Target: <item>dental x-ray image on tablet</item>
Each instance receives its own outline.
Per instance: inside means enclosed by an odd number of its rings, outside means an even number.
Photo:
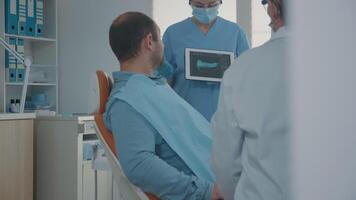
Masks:
[[[234,52],[199,49],[185,48],[185,59],[186,75],[186,79],[194,80],[211,81],[221,82],[224,72],[231,64],[234,58]]]

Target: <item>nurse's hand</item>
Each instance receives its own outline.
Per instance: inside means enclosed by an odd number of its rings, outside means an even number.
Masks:
[[[212,194],[212,200],[222,200],[224,199],[217,185],[215,183],[214,186]]]

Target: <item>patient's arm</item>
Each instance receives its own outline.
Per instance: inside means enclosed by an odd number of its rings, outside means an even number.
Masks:
[[[173,167],[157,156],[155,152],[155,146],[158,132],[147,122],[145,118],[125,102],[118,100],[113,106],[110,113],[111,123],[116,145],[117,153],[120,162],[126,175],[131,182],[145,191],[152,193],[162,199],[211,199],[213,184],[200,179],[194,176],[190,176]]]

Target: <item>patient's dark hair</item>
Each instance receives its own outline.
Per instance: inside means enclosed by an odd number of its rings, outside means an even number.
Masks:
[[[144,14],[137,12],[126,12],[115,19],[111,25],[109,33],[109,40],[111,48],[117,58],[120,62],[124,62],[138,55],[140,50],[140,46],[142,39],[150,33],[152,34],[154,42],[158,40],[157,26],[155,22],[149,17]]]

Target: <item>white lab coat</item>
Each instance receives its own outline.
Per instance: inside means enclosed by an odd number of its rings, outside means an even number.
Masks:
[[[218,108],[212,120],[213,138],[213,148],[212,159],[213,169],[216,175],[218,184],[226,200],[234,199],[239,200],[288,200],[288,160],[289,152],[288,135],[289,130],[288,119],[288,60],[288,36],[287,31],[283,26],[272,36],[271,40],[259,47],[248,51],[241,55],[225,73],[221,87]]]

